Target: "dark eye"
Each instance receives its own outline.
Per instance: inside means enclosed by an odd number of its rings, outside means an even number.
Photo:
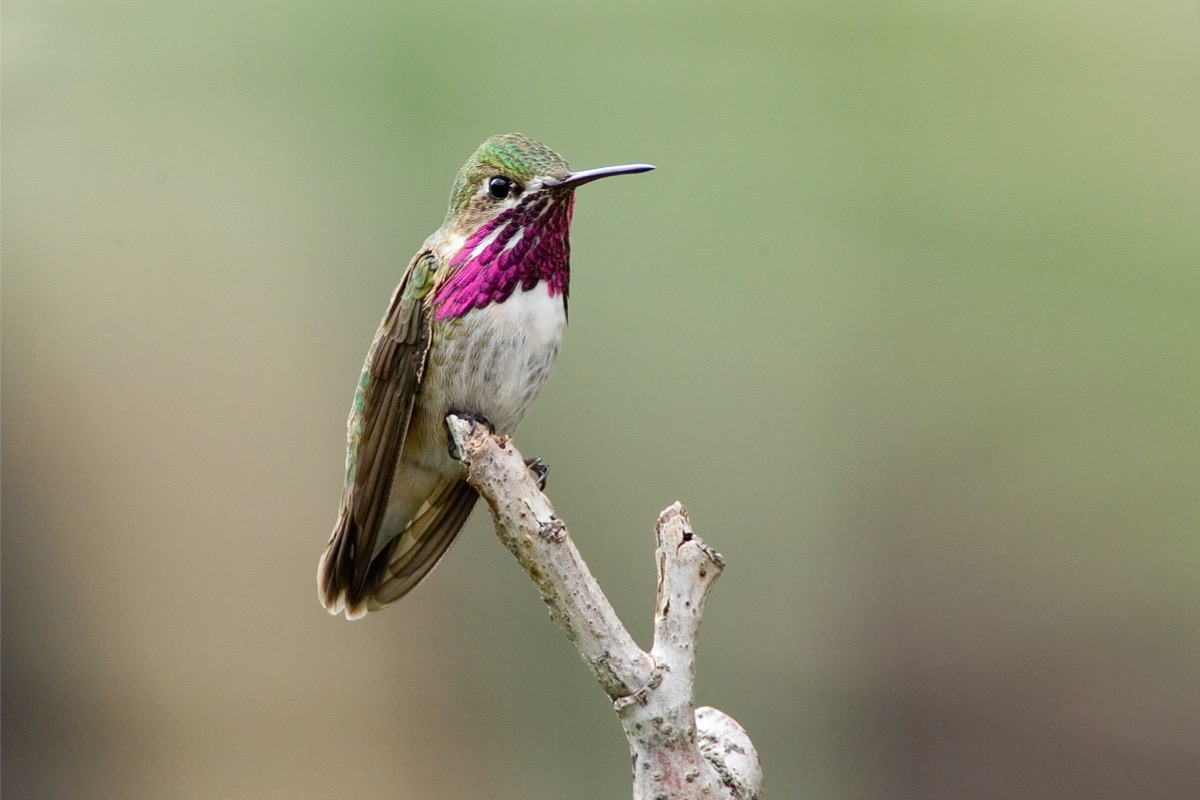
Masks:
[[[516,188],[514,182],[505,176],[497,175],[488,179],[487,186],[489,196],[496,200],[505,200]]]

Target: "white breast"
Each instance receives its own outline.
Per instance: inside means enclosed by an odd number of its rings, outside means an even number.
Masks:
[[[528,291],[518,288],[506,301],[470,311],[460,319],[449,322],[445,333],[431,342],[422,390],[418,402],[416,432],[427,444],[427,455],[445,460],[444,415],[453,411],[485,414],[500,434],[513,434],[544,386],[560,348],[566,315],[563,295],[551,296],[544,280]]]
[[[471,312],[479,317],[470,321],[479,326],[461,366],[470,375],[463,385],[472,387],[477,393],[473,400],[493,422],[499,432],[511,433],[524,417],[546,382],[559,350],[566,321],[565,307],[562,295],[550,296],[547,282],[541,281],[528,291],[518,289],[504,302]]]
[[[485,312],[495,309],[497,315],[508,318],[509,323],[523,328],[528,342],[535,347],[552,346],[556,352],[561,342],[562,332],[566,322],[565,304],[561,295],[550,296],[548,282],[543,280],[527,291],[518,287],[508,301],[483,310]]]

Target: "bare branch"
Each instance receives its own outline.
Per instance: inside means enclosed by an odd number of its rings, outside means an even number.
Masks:
[[[639,648],[621,623],[569,537],[567,529],[535,482],[511,439],[494,436],[473,420],[450,415],[446,421],[471,483],[489,505],[499,537],[536,584],[554,619],[577,649],[613,703],[628,738],[634,765],[633,800],[748,800],[761,797],[762,773],[753,745],[737,722],[713,708],[694,708],[695,648],[706,597],[724,567],[723,559],[692,532],[685,508],[677,502],[660,514],[656,528],[658,585],[653,646],[649,654]]]

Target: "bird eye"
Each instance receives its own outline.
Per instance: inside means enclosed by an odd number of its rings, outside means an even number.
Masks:
[[[488,193],[491,198],[495,200],[505,200],[516,188],[514,182],[505,176],[497,175],[488,179],[487,186]]]

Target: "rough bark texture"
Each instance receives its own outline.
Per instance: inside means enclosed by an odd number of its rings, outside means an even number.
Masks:
[[[499,537],[536,584],[554,619],[576,648],[610,698],[627,735],[633,759],[633,800],[748,800],[762,797],[762,771],[751,741],[737,722],[716,709],[692,705],[696,642],[707,594],[725,566],[721,557],[692,532],[685,508],[677,502],[662,512],[656,525],[658,589],[653,647],[649,653],[642,651],[625,629],[577,551],[564,524],[537,485],[510,439],[493,435],[472,420],[451,415],[446,421],[472,484],[489,505]]]

